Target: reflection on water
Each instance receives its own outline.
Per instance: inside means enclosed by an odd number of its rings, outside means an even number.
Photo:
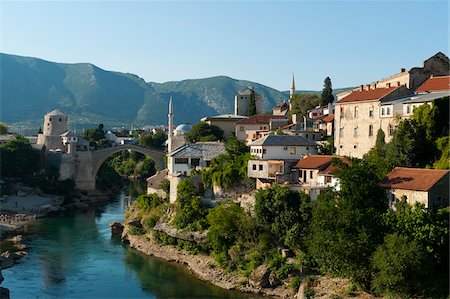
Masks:
[[[82,212],[67,213],[64,217],[40,219],[31,227],[25,238],[26,244],[30,246],[29,254],[22,259],[20,264],[2,271],[6,280],[1,285],[10,289],[11,298],[176,298],[229,298],[246,297],[241,294],[221,289],[196,279],[182,266],[165,262],[159,259],[146,256],[122,244],[119,238],[111,238],[109,223],[123,220],[125,210],[130,197],[121,192],[113,202]]]

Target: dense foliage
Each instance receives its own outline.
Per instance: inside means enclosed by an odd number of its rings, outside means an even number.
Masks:
[[[28,176],[39,170],[39,154],[35,151],[33,149],[28,139],[22,137],[17,135],[15,140],[11,140],[1,145],[0,146],[0,169],[2,177],[23,177]]]
[[[0,122],[0,134],[6,134],[8,133],[8,129],[7,125],[4,122]]]
[[[200,122],[192,126],[192,130],[186,134],[186,140],[189,142],[195,142],[214,141],[223,140],[223,136],[224,132],[219,127],[212,125],[207,124],[204,122]]]
[[[206,186],[212,186],[213,184],[222,188],[227,189],[235,186],[242,185],[243,181],[247,180],[247,164],[251,156],[248,152],[248,149],[243,142],[238,140],[234,137],[230,137],[225,144],[225,153],[216,157],[212,160],[209,168],[202,173],[202,180]]]
[[[276,184],[273,188],[263,190],[261,189],[256,193],[255,212],[258,224],[267,229],[275,240],[284,244],[290,247],[298,246],[305,235],[306,229],[310,221],[311,215],[310,197],[304,193],[300,193]]]
[[[104,125],[103,124],[99,124],[97,128],[88,129],[84,131],[83,130],[82,137],[83,137],[88,140],[91,146],[94,146],[102,148],[104,147],[108,147],[109,145],[105,137]]]
[[[139,138],[138,143],[140,146],[156,148],[159,149],[164,147],[164,143],[167,138],[167,136],[161,131],[156,131],[155,133],[149,132],[143,133]]]
[[[315,94],[310,94],[304,93],[306,94],[295,94],[291,100],[290,101],[292,105],[292,110],[290,111],[290,115],[298,113],[302,116],[306,116],[308,110],[313,108],[320,104],[320,98]]]

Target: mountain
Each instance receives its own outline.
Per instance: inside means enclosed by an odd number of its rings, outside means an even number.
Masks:
[[[53,109],[58,108],[68,114],[71,127],[91,127],[103,122],[107,127],[127,125],[166,124],[167,118],[169,97],[173,95],[175,123],[187,122],[197,123],[202,117],[233,112],[234,96],[238,91],[254,86],[256,92],[263,96],[263,110],[269,110],[276,104],[288,99],[289,94],[254,82],[235,79],[223,76],[209,78],[160,83],[146,82],[136,75],[104,70],[88,63],[67,64],[51,62],[40,59],[0,53],[0,72],[1,120],[11,126],[38,127],[42,125],[44,114]]]

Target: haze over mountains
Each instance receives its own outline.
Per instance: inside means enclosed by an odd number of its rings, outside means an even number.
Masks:
[[[167,124],[168,100],[173,95],[174,105],[175,123],[187,122],[196,123],[203,117],[220,114],[233,113],[234,97],[237,91],[252,87],[263,96],[263,108],[268,111],[276,104],[288,99],[288,92],[282,92],[258,83],[221,76],[202,79],[194,79],[162,83],[146,82],[137,75],[104,70],[88,63],[68,64],[51,62],[40,59],[0,53],[0,70],[1,120],[9,125],[29,127],[40,127],[45,113],[57,107],[68,114],[71,127],[91,127],[103,122],[107,127],[128,125]]]

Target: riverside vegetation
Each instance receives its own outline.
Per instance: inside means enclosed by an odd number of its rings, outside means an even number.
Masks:
[[[269,189],[256,191],[254,210],[248,211],[231,199],[222,201],[215,207],[208,207],[196,191],[194,183],[188,178],[178,185],[176,203],[171,205],[168,201],[154,194],[140,196],[127,213],[130,234],[143,235],[163,245],[173,245],[194,255],[200,253],[212,256],[217,266],[234,275],[246,278],[239,284],[247,284],[262,265],[266,268],[270,282],[264,287],[274,287],[281,284],[289,284],[295,291],[301,282],[305,281],[307,297],[313,295],[314,275],[309,276],[305,274],[323,274],[351,279],[352,285],[347,291],[347,295],[355,294],[358,290],[389,297],[448,297],[449,268],[449,209],[426,209],[420,203],[410,207],[403,201],[396,202],[394,209],[389,209],[385,191],[378,183],[394,166],[410,166],[414,160],[413,166],[448,166],[448,126],[441,126],[441,119],[448,119],[439,109],[440,103],[434,106],[424,105],[415,110],[413,119],[401,121],[390,143],[386,144],[380,136],[375,148],[362,159],[351,159],[351,166],[336,159],[332,162],[338,167],[334,174],[340,179],[341,187],[339,191],[328,189],[312,203],[306,194],[290,190],[284,186],[276,185]],[[247,180],[245,168],[249,156],[244,146],[233,139],[226,142],[226,153],[214,159],[210,168],[202,173],[203,183],[207,186],[215,184],[227,190]],[[198,238],[181,238],[153,229],[162,223],[168,224],[185,233],[198,233]],[[411,161],[412,153],[423,147],[425,143],[432,148],[434,156],[425,155]],[[285,255],[286,249],[293,254],[290,258]]]

